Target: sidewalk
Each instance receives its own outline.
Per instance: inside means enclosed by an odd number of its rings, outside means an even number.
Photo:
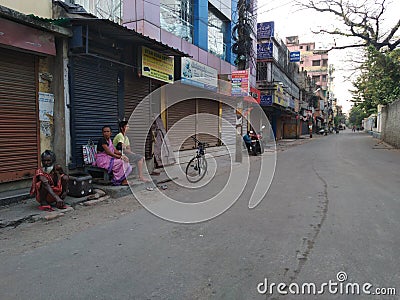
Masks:
[[[35,199],[29,196],[29,188],[0,194],[0,200],[4,206],[0,206],[0,228],[11,226],[16,227],[25,222],[48,221],[62,216],[69,212],[73,211],[78,205],[87,206],[95,205],[111,198],[115,199],[132,194],[131,187],[127,186],[111,186],[94,184],[93,187],[95,193],[87,196],[78,198],[67,196],[66,201],[68,208],[61,210],[56,208],[51,212],[39,211],[38,204]],[[150,175],[154,182],[146,183],[141,182],[136,179],[130,180],[132,189],[137,190],[144,190],[148,187],[155,187],[159,184],[163,184],[167,183],[171,180],[163,170],[159,175]],[[235,145],[207,148],[206,155],[223,158],[226,155],[226,163],[231,163],[228,155],[230,151],[234,156]],[[302,144],[310,140],[309,136],[303,136],[299,139],[288,139],[280,140],[276,142],[276,151],[283,151],[291,147]],[[186,164],[196,154],[196,149],[175,153],[179,164]],[[273,143],[265,146],[265,152],[275,152],[275,147]]]

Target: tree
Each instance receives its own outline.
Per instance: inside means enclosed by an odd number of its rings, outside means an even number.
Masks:
[[[332,29],[321,29],[313,33],[326,33],[334,36],[355,37],[357,41],[353,43],[353,40],[348,40],[348,44],[344,45],[336,45],[331,49],[342,49],[360,47],[366,47],[371,46],[377,50],[385,49],[386,48],[391,51],[397,48],[400,44],[400,38],[397,34],[400,27],[400,17],[388,31],[382,28],[382,23],[387,6],[386,0],[366,0],[362,1],[350,0],[307,0],[306,4],[298,3],[301,7],[315,10],[315,11],[324,13],[324,12],[332,14],[342,22],[344,26],[343,30],[338,28]]]
[[[376,113],[377,105],[380,104],[386,105],[400,98],[400,49],[396,49],[390,52],[386,52],[378,51],[371,46],[366,50],[365,61],[361,66],[361,73],[353,83],[356,90],[352,91],[354,97],[353,101],[357,103],[364,109],[366,113]]]
[[[357,126],[361,126],[362,120],[368,116],[363,110],[363,109],[358,106],[353,106],[350,111],[349,118],[349,123]]]

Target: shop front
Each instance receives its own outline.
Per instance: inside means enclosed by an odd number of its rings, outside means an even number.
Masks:
[[[75,35],[70,44],[70,83],[71,105],[71,155],[70,168],[83,167],[82,147],[91,139],[98,140],[101,136],[101,130],[104,125],[111,126],[113,138],[118,132],[118,122],[124,119],[129,120],[132,113],[145,98],[154,90],[164,84],[165,75],[159,69],[164,67],[165,59],[172,63],[169,67],[172,73],[166,76],[168,82],[173,82],[173,56],[180,56],[184,54],[161,43],[157,42],[134,31],[118,25],[108,20],[92,19],[76,19],[72,21]],[[152,123],[152,108],[150,104],[140,106],[141,111],[135,114],[139,119],[135,119],[136,128],[131,128],[128,133],[132,141],[133,151],[145,155],[147,159],[152,157],[152,146],[153,140],[150,131],[146,141],[140,140],[142,129],[149,129]]]
[[[0,20],[0,138],[2,147],[0,153],[0,183],[17,181],[31,178],[40,164],[41,147],[50,147],[54,132],[54,91],[51,83],[55,74],[54,60],[57,53],[56,48],[56,39],[63,36],[67,36],[68,31],[58,27],[35,21],[35,29],[29,22],[34,22],[31,18],[16,12],[8,14],[3,11]]]

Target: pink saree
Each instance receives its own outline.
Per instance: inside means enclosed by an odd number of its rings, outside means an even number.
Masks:
[[[110,156],[105,152],[98,152],[96,155],[96,159],[93,165],[102,168],[107,169],[108,173],[113,175],[111,180],[113,185],[121,185],[122,181],[126,179],[132,171],[132,166],[128,163],[120,159],[116,159]],[[110,138],[108,145],[109,148],[113,153],[115,149]]]

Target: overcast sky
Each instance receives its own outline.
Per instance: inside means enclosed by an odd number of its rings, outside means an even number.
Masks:
[[[296,1],[292,0],[258,0],[258,22],[275,21],[275,34],[284,41],[286,36],[299,36],[299,42],[311,42],[316,41],[316,48],[326,49],[331,47],[335,41],[332,36],[325,35],[323,36],[314,34],[310,31],[319,27],[328,27],[334,24],[342,24],[335,19],[334,16],[327,13],[319,13],[312,10],[301,10],[295,5]],[[335,68],[333,92],[338,100],[338,104],[343,106],[343,109],[346,113],[351,107],[351,103],[349,100],[353,97],[349,91],[352,87],[351,81],[347,78],[354,72],[355,65],[352,61],[357,60],[361,52],[354,49],[352,50],[334,50],[329,52],[329,64],[333,64]],[[389,0],[389,8],[385,16],[386,24],[394,25],[399,18],[400,4],[400,0]],[[338,45],[341,41],[337,39]]]

